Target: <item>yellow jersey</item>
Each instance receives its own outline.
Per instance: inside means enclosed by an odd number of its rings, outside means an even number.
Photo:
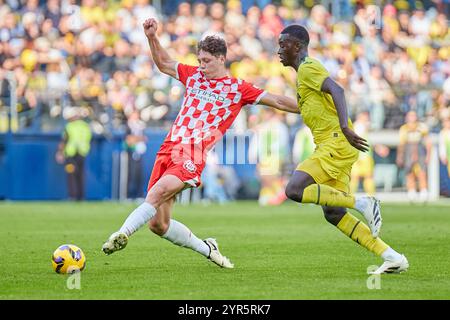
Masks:
[[[309,159],[319,161],[322,168],[330,178],[341,180],[340,176],[349,177],[352,165],[358,157],[358,150],[349,143],[343,134],[340,127],[338,115],[331,95],[322,91],[321,88],[324,80],[329,77],[329,73],[318,60],[308,57],[306,57],[299,67],[297,74],[297,92],[298,104],[304,123],[310,128],[313,135],[316,148],[314,152]],[[310,173],[316,181],[320,181],[320,177],[312,173],[310,169],[312,161],[300,165],[297,169]],[[352,121],[348,118],[348,124],[349,128],[353,129]]]
[[[314,139],[315,144],[318,145],[335,137],[334,133],[338,133],[339,136],[342,136],[338,115],[331,95],[320,90],[323,82],[330,75],[318,60],[308,57],[306,57],[299,67],[297,74],[297,85],[298,105],[305,124],[311,129]],[[348,118],[349,126],[352,129],[352,122]]]

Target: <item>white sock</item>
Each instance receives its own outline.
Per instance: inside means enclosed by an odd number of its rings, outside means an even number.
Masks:
[[[210,253],[210,249],[208,245],[202,240],[198,238],[192,233],[190,229],[183,224],[175,220],[171,219],[169,227],[166,233],[162,237],[166,239],[179,246],[186,247],[198,252],[206,257],[208,257]]]
[[[156,213],[156,209],[152,205],[147,202],[144,202],[131,213],[126,220],[119,231],[124,233],[128,236],[130,236],[135,232],[142,226],[148,222]]]
[[[402,258],[401,254],[400,254],[394,250],[390,247],[389,247],[382,253],[382,257],[386,262],[386,260],[391,261],[397,261],[401,259]]]

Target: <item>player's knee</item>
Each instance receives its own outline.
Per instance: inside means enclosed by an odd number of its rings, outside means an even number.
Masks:
[[[165,200],[170,193],[170,192],[169,188],[163,185],[155,185],[148,193],[146,199],[146,201],[152,205],[153,207],[158,208]]]
[[[304,189],[300,184],[290,181],[286,187],[285,192],[286,196],[290,199],[297,202],[301,202],[303,191]]]
[[[323,209],[325,219],[331,224],[336,226],[345,214],[346,212],[346,208],[328,207],[324,206]]]
[[[153,218],[149,221],[149,223],[148,225],[150,230],[154,233],[160,236],[164,235],[166,233],[169,226],[169,224],[157,219]]]

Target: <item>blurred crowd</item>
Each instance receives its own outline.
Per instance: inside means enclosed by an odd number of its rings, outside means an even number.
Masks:
[[[309,1],[283,1],[272,4],[268,1],[159,1],[139,0],[48,0],[0,1],[0,63],[1,99],[0,114],[4,115],[10,96],[8,81],[14,80],[20,123],[14,124],[21,129],[37,129],[49,132],[61,125],[62,109],[67,106],[79,106],[88,108],[97,133],[124,128],[129,115],[138,110],[141,119],[149,125],[167,127],[178,112],[183,91],[178,82],[160,73],[152,62],[141,22],[149,17],[157,17],[160,22],[158,33],[161,41],[175,59],[188,64],[197,64],[195,51],[197,41],[207,33],[222,33],[229,46],[228,65],[232,75],[250,81],[273,92],[294,96],[295,72],[281,66],[277,54],[277,37],[284,26],[295,23],[307,26],[311,36],[310,54],[323,62],[332,76],[345,88],[351,117],[355,118],[359,112],[369,111],[372,130],[398,128],[403,124],[404,116],[409,110],[416,110],[420,120],[425,122],[433,132],[441,128],[440,121],[447,116],[450,93],[450,35],[448,27],[448,1],[394,1],[378,7],[369,1],[323,1],[327,6]],[[259,111],[253,109],[243,115],[237,125],[241,130],[250,127],[260,118]],[[290,127],[295,120],[288,117],[286,121]],[[0,130],[5,131],[5,120],[0,125]]]
[[[16,91],[18,117],[11,122],[14,130],[58,131],[63,128],[63,110],[73,105],[88,110],[91,126],[95,134],[109,134],[117,130],[126,130],[129,117],[137,117],[148,127],[169,128],[180,108],[183,88],[179,82],[159,72],[152,61],[141,23],[147,18],[156,17],[159,22],[158,33],[160,41],[174,59],[184,63],[196,65],[196,43],[207,34],[221,33],[228,43],[227,65],[232,75],[249,81],[274,93],[295,97],[295,71],[282,66],[277,55],[279,33],[286,26],[294,23],[306,26],[310,34],[310,55],[322,61],[334,79],[344,87],[350,115],[354,119],[361,113],[367,113],[371,130],[398,129],[404,124],[406,112],[415,111],[419,120],[427,126],[430,132],[440,132],[444,120],[450,117],[450,35],[448,26],[449,4],[448,0],[420,1],[366,1],[358,0],[296,1],[290,0],[268,1],[263,0],[185,1],[115,0],[0,0],[0,133],[8,130],[7,109],[11,102],[11,89]],[[254,107],[243,110],[232,128],[240,132],[258,127],[265,117],[261,108]],[[282,114],[275,117],[286,127],[292,141],[302,124],[298,116]]]

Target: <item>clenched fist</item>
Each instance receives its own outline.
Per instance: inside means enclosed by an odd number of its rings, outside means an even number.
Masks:
[[[145,34],[147,37],[151,37],[155,36],[157,29],[158,24],[156,20],[157,19],[151,18],[150,19],[146,19],[143,24]]]

